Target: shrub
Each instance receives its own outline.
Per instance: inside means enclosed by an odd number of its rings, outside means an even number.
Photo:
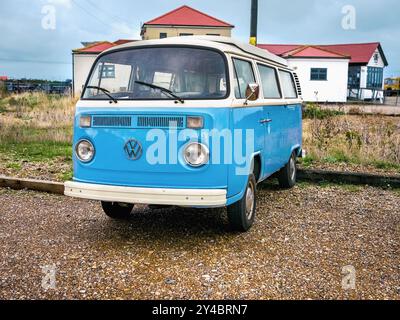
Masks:
[[[326,118],[335,116],[344,115],[344,112],[335,110],[325,109],[321,108],[318,104],[311,103],[307,103],[303,109],[303,118],[306,119],[326,119]]]

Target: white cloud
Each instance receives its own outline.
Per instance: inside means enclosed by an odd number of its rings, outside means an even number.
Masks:
[[[113,31],[113,33],[121,34],[125,35],[129,35],[129,38],[136,39],[140,39],[140,33],[137,28],[130,27],[127,23],[112,23]]]

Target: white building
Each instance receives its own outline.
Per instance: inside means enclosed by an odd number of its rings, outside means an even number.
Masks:
[[[305,46],[290,52],[284,56],[287,60],[290,67],[294,69],[300,80],[302,91],[302,96],[305,101],[316,102],[346,102],[347,98],[347,80],[350,57],[321,48],[314,46]]]
[[[100,53],[112,47],[134,41],[136,40],[119,40],[115,42],[107,42],[107,41],[88,43],[83,43],[84,47],[80,49],[73,50],[72,54],[73,56],[73,90],[74,96],[79,96],[82,92],[84,86],[93,64]],[[113,78],[113,73],[115,76],[115,70],[106,70],[103,72],[108,72],[109,76]]]
[[[371,99],[379,99],[383,97],[384,77],[383,78],[384,69],[388,64],[380,43],[363,43],[358,44],[320,45],[316,46],[269,44],[260,45],[258,46],[287,59],[291,67],[297,72],[302,88],[304,100],[312,102],[346,102],[349,98],[362,100]]]

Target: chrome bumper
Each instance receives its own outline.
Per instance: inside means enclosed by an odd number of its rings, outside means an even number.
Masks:
[[[65,183],[65,196],[94,200],[138,204],[168,205],[206,207],[218,207],[225,206],[227,202],[227,191],[223,189],[182,189],[148,188],[126,187],[94,184],[82,183],[70,181]]]

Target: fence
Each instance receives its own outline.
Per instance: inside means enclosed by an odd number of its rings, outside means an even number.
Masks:
[[[350,88],[348,91],[348,102],[376,105],[400,106],[400,91],[398,90],[368,89],[370,88]]]
[[[71,95],[72,91],[72,81],[59,82],[37,81],[10,80],[6,82],[5,86],[8,93],[13,93],[36,92],[42,92],[48,94]]]

